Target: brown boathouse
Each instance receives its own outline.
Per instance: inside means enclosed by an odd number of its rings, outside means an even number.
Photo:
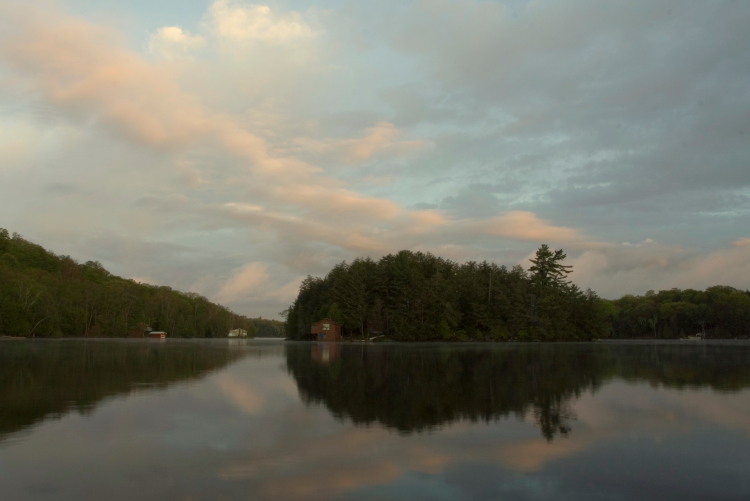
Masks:
[[[325,318],[311,325],[311,334],[315,340],[322,341],[341,341],[341,324],[333,320]]]

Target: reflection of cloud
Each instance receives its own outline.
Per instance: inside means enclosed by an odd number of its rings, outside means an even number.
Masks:
[[[560,439],[550,442],[540,439],[536,439],[504,445],[492,453],[479,457],[486,460],[493,457],[514,470],[526,472],[540,470],[550,461],[572,456],[586,449],[589,445],[578,439]]]
[[[402,449],[397,436],[385,430],[374,428],[338,428],[335,432],[288,444],[289,449],[284,451],[274,451],[270,456],[260,455],[239,463],[227,466],[220,473],[221,479],[251,481],[255,484],[254,491],[259,498],[298,499],[330,499],[342,493],[368,485],[388,484],[407,471],[440,472],[447,462],[447,457],[426,447],[418,446]],[[394,445],[401,453],[395,453]]]
[[[402,435],[376,425],[355,428],[334,418],[322,405],[304,406],[299,399],[293,379],[278,366],[283,359],[283,344],[273,345],[271,357],[266,349],[253,350],[251,343],[247,357],[194,385],[175,387],[159,394],[145,393],[132,399],[112,399],[88,415],[69,414],[60,419],[44,421],[14,446],[3,450],[8,456],[10,498],[27,499],[29,485],[37,485],[39,469],[50,472],[45,481],[76,498],[102,497],[100,493],[130,492],[135,484],[148,487],[146,498],[189,498],[197,484],[216,488],[217,497],[240,498],[250,492],[254,499],[356,499],[362,490],[390,487],[398,489],[414,478],[430,483],[450,482],[460,489],[472,482],[524,482],[523,493],[530,493],[530,483],[556,487],[557,474],[570,474],[576,479],[588,476],[600,486],[613,479],[621,483],[624,474],[597,463],[614,452],[626,452],[628,461],[643,458],[650,466],[655,455],[633,446],[635,440],[667,443],[655,457],[665,459],[672,450],[697,451],[697,464],[703,468],[702,447],[713,432],[728,442],[737,431],[750,439],[750,390],[722,394],[705,388],[678,390],[660,386],[616,380],[569,402],[577,417],[570,437],[547,442],[541,438],[530,414],[525,421],[514,417],[485,422],[462,420],[423,434]],[[100,460],[115,448],[119,452],[115,470]],[[93,473],[94,483],[85,482],[83,472]],[[585,483],[572,488],[590,495]],[[244,414],[227,412],[227,402]],[[181,479],[165,486],[164,477]],[[71,452],[61,464],[61,451]],[[730,453],[743,458],[740,447]],[[724,453],[714,449],[707,457]],[[741,468],[731,472],[741,478]]]
[[[255,350],[245,347],[249,351],[252,364],[238,364],[223,371],[213,378],[219,392],[232,404],[246,414],[256,416],[275,411],[273,407],[279,402],[298,401],[298,393],[297,386],[291,378],[285,377],[265,377],[270,374],[274,374],[278,367],[278,358],[273,356],[260,359],[254,358],[253,354],[268,354],[270,350],[266,347],[259,347]],[[283,346],[279,344],[273,349],[282,350]],[[252,373],[254,377],[248,378],[248,370]]]
[[[606,385],[594,394],[586,393],[569,404],[578,417],[570,436],[549,442],[538,436],[538,431],[531,421],[520,422],[513,418],[485,424],[461,421],[426,435],[402,436],[376,426],[354,428],[337,426],[327,429],[317,422],[295,422],[293,426],[300,428],[287,443],[277,443],[273,450],[261,451],[225,466],[220,473],[222,479],[251,482],[260,497],[277,497],[289,499],[319,498],[329,499],[369,487],[393,484],[406,475],[417,472],[439,476],[464,464],[488,464],[522,473],[541,472],[552,462],[573,457],[618,441],[630,439],[635,432],[641,437],[664,438],[691,434],[706,421],[709,425],[750,434],[746,417],[750,410],[750,399],[735,394],[727,400],[727,395],[704,390],[682,391],[629,384],[617,381]],[[312,434],[305,432],[307,428],[318,430]]]
[[[253,415],[258,413],[263,409],[264,399],[258,392],[230,376],[223,374],[215,379],[218,389],[234,404],[248,414]]]
[[[750,438],[750,421],[748,417],[750,413],[750,392],[745,391],[741,393],[746,394],[744,398],[738,395],[731,399],[726,399],[727,395],[708,390],[695,390],[685,394],[677,394],[670,392],[664,396],[674,407],[681,408],[680,412],[686,416],[690,416],[721,427],[727,430],[737,431]]]

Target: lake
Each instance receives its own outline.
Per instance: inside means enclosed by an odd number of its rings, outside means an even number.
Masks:
[[[619,500],[623,499],[696,500],[750,500],[750,344],[739,342],[606,342],[566,344],[336,344],[249,340],[168,340],[0,340],[0,498],[4,500],[233,500],[237,499],[448,500]]]

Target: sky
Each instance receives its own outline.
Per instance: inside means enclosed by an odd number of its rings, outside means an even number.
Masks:
[[[743,0],[382,0],[375,2],[278,0],[259,3],[241,0],[0,0],[0,227],[81,262],[95,259],[116,275],[203,295],[243,315],[276,318],[294,299],[305,275],[324,276],[335,264],[359,257],[378,258],[403,249],[427,252],[461,263],[482,260],[526,268],[539,245],[565,249],[573,283],[611,299],[676,287],[701,289],[720,284],[750,290],[750,24],[750,2]]]

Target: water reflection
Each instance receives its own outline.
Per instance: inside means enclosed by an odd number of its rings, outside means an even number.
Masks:
[[[230,362],[248,354],[246,345],[234,345],[224,342],[169,341],[89,340],[36,341],[22,340],[0,342],[0,438],[48,418],[57,418],[72,411],[82,414],[90,413],[101,401],[113,395],[164,389],[176,382],[200,378],[225,366]]]
[[[243,344],[233,348],[217,343],[107,343],[34,343],[24,346],[0,345],[2,397],[12,396],[7,413],[24,412],[23,394],[39,404],[29,420],[38,422],[0,442],[0,490],[4,499],[27,500],[131,499],[135,491],[142,500],[285,499],[323,500],[492,499],[750,499],[747,469],[750,446],[750,397],[748,368],[750,353],[745,346],[621,344],[541,345],[319,345],[308,343]],[[92,405],[76,412],[87,395]]]
[[[377,422],[404,433],[427,431],[457,421],[494,421],[512,416],[533,418],[547,441],[568,434],[577,416],[569,403],[586,392],[594,392],[606,382],[615,379],[630,381],[646,381],[652,385],[679,389],[707,387],[723,391],[737,391],[750,385],[749,347],[745,344],[659,343],[520,344],[516,345],[393,345],[312,343],[288,345],[286,353],[288,371],[294,378],[305,403],[321,403],[337,418],[365,425]]]

